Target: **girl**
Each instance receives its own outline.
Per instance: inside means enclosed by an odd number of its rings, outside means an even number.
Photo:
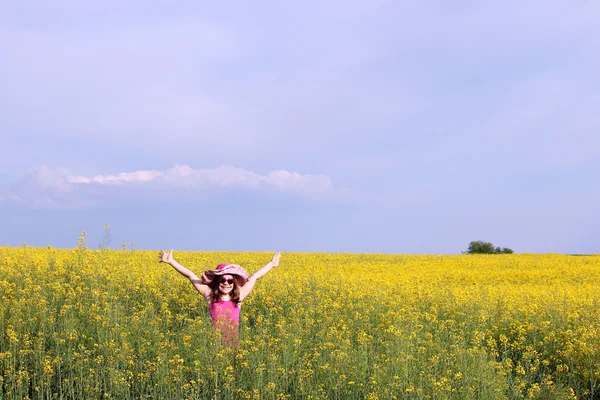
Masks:
[[[191,271],[174,260],[172,250],[168,252],[161,250],[159,254],[159,261],[169,264],[189,280],[195,288],[207,301],[213,326],[221,332],[226,343],[233,344],[237,342],[238,336],[239,319],[241,303],[251,292],[257,280],[265,275],[274,267],[278,267],[281,254],[277,252],[270,262],[249,277],[246,271],[237,264],[219,264],[215,270],[204,271],[201,280]]]

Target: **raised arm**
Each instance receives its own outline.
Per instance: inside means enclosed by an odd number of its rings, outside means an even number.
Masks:
[[[163,262],[170,265],[182,275],[190,280],[192,284],[196,289],[201,294],[206,298],[210,295],[210,288],[206,285],[202,284],[201,280],[190,270],[185,267],[174,260],[173,255],[173,250],[168,252],[161,250],[159,254],[159,262]]]
[[[272,260],[263,267],[254,273],[249,279],[244,286],[240,287],[240,301],[244,299],[252,290],[257,280],[265,275],[274,267],[279,266],[279,263],[281,254],[278,251],[272,258]]]

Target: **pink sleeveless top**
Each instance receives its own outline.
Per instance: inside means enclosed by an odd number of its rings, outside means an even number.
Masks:
[[[214,302],[209,305],[209,310],[212,320],[213,326],[222,325],[234,325],[236,328],[239,324],[240,308],[231,300],[226,301]]]

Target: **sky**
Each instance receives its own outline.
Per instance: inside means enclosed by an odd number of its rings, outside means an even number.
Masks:
[[[0,145],[0,245],[73,248],[85,229],[89,248],[98,248],[106,222],[110,225],[111,249],[134,242],[137,249],[442,254],[459,254],[473,240],[485,240],[520,253],[600,253],[600,51],[600,3],[596,1],[336,1],[320,2],[240,1],[234,2],[75,0],[0,2]]]

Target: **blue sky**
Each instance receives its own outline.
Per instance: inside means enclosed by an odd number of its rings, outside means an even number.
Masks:
[[[0,160],[0,244],[16,246],[26,242],[34,246],[75,247],[80,231],[87,230],[89,247],[97,247],[105,221],[111,225],[112,248],[134,240],[138,248],[153,249],[419,253],[461,253],[471,240],[484,240],[522,252],[599,253],[600,221],[600,77],[600,3],[591,1],[417,2],[384,1],[276,2],[106,1],[0,2],[0,130],[4,152]]]

